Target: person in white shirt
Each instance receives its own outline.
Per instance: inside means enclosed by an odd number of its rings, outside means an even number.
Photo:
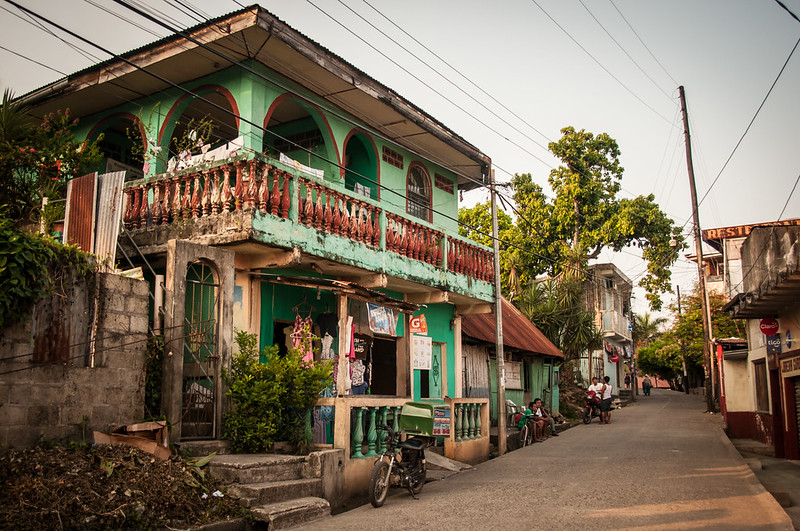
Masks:
[[[610,377],[605,375],[604,380],[605,383],[601,385],[601,400],[600,404],[601,418],[601,424],[608,424],[610,421],[610,413],[613,387],[610,383]]]
[[[598,404],[601,398],[603,384],[599,383],[598,377],[592,377],[592,384],[588,387],[588,391],[595,391],[595,399]]]

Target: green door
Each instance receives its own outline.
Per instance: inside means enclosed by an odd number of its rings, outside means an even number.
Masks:
[[[414,399],[417,400],[427,398],[442,398],[442,381],[443,375],[441,359],[441,344],[432,343],[431,370],[414,370]]]

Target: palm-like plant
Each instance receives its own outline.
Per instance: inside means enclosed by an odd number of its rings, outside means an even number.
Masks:
[[[664,317],[658,317],[652,316],[648,311],[643,314],[633,314],[632,340],[637,347],[646,346],[656,339],[661,332],[662,326],[668,323],[668,319]]]

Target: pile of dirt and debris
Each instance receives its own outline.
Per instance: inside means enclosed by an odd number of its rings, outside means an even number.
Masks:
[[[186,528],[216,521],[246,516],[247,512],[233,499],[227,496],[218,484],[204,473],[202,466],[208,460],[185,460],[174,456],[164,461],[136,448],[120,445],[96,445],[92,447],[76,447],[35,448],[28,450],[13,450],[0,454],[0,529],[121,529]]]

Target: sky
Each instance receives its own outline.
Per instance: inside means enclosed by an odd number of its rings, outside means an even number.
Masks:
[[[549,193],[548,174],[559,162],[548,153],[547,143],[559,140],[563,126],[606,134],[618,140],[624,169],[621,197],[655,194],[655,200],[691,240],[691,205],[678,86],[685,86],[702,229],[800,217],[800,190],[792,191],[800,175],[800,50],[793,51],[800,39],[800,24],[774,0],[505,0],[490,3],[471,0],[290,0],[262,0],[261,6],[423,109],[492,158],[497,180],[505,183],[516,173],[529,173]],[[0,86],[20,95],[109,57],[58,32],[56,37],[36,25],[6,0],[0,0]],[[168,34],[112,0],[14,0],[118,54],[154,41]],[[177,26],[185,27],[242,8],[238,0],[129,0]],[[615,263],[631,280],[638,281],[647,267],[635,248],[620,253],[604,252],[597,261]],[[682,257],[673,268],[673,283],[687,293],[697,280],[696,266]],[[489,199],[487,190],[465,193],[463,207]],[[634,312],[648,311],[642,290],[634,290]],[[800,17],[800,0],[781,0],[787,9]]]

